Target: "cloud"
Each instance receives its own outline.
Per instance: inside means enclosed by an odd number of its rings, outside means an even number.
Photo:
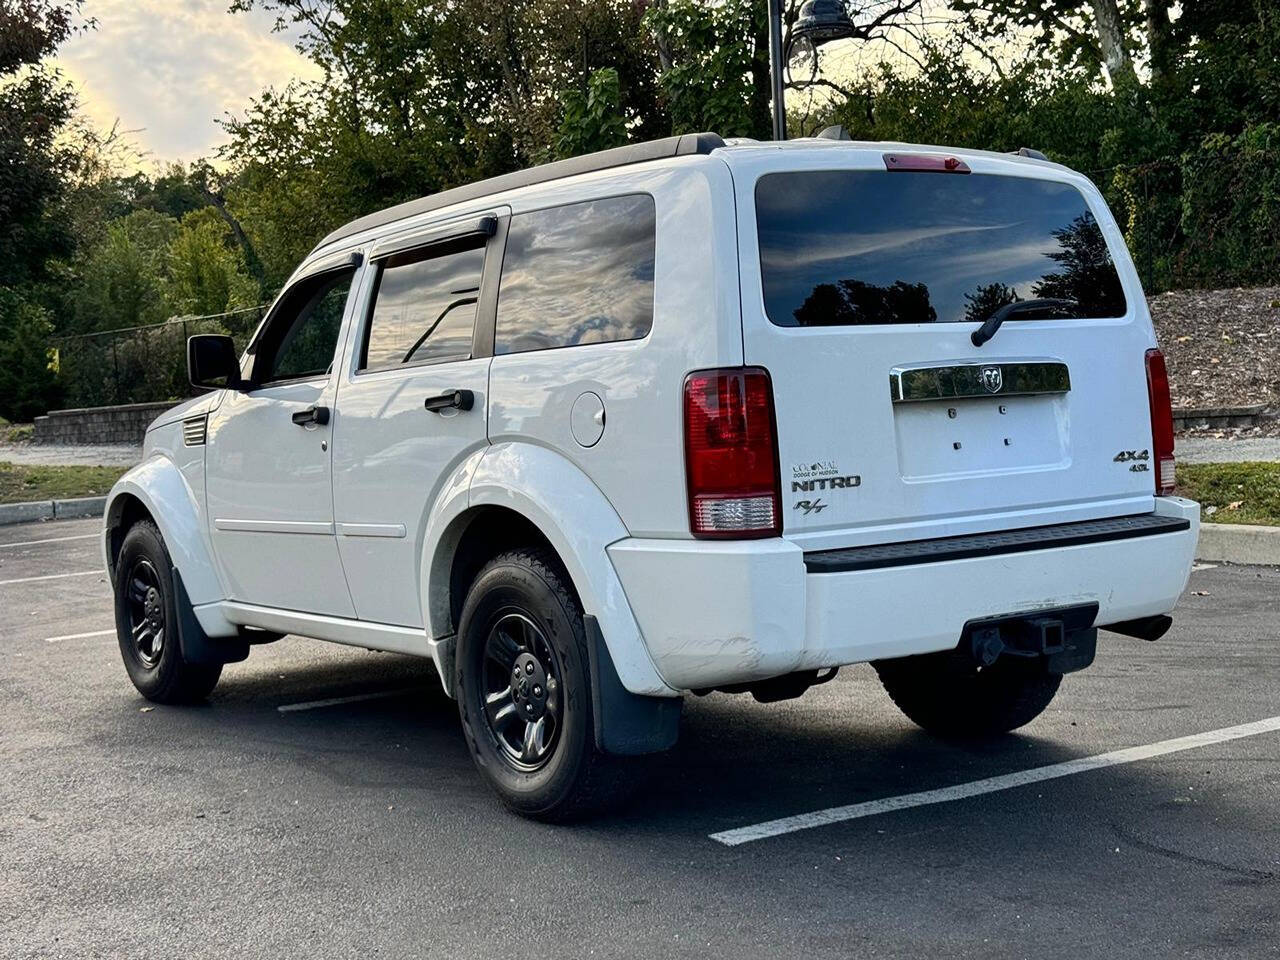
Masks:
[[[289,36],[272,32],[274,17],[260,11],[233,15],[227,12],[228,0],[89,0],[84,13],[98,21],[97,29],[71,39],[60,51],[56,63],[78,88],[84,113],[100,128],[108,128],[118,119],[123,130],[134,130],[133,139],[157,161],[188,160],[208,154],[226,138],[215,121],[229,111],[237,112],[267,86],[284,86],[291,78],[318,78],[318,68],[294,50]]]

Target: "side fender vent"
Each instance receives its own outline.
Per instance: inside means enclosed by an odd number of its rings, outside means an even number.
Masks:
[[[206,444],[207,428],[207,415],[201,415],[183,421],[183,437],[185,446],[199,446]]]

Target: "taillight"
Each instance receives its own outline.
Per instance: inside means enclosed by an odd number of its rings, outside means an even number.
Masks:
[[[1145,361],[1149,398],[1152,433],[1152,456],[1155,472],[1155,484],[1156,494],[1161,496],[1173,494],[1176,481],[1174,447],[1174,433],[1168,375],[1164,356],[1158,348],[1146,350]]]
[[[767,371],[760,368],[734,368],[694,372],[686,377],[684,388],[686,475],[692,535],[705,538],[751,538],[777,536],[781,533],[781,497],[771,383]]]
[[[885,153],[882,158],[887,172],[929,172],[963,174],[968,174],[972,171],[965,162],[956,157],[927,154],[913,154]]]

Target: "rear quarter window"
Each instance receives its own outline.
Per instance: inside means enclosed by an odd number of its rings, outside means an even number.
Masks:
[[[1085,318],[1114,318],[1126,314],[1125,294],[1105,239],[1081,192],[1071,184],[1007,176],[865,171],[813,171],[763,175],[757,183],[755,195],[764,302],[771,322],[785,327],[981,321],[1003,305],[1020,300],[1050,298],[1077,302],[1067,315]]]
[[[656,222],[655,201],[648,194],[636,194],[564,205],[516,215],[511,219],[502,271],[495,330],[495,355],[585,344],[638,339],[649,334],[653,318]]]

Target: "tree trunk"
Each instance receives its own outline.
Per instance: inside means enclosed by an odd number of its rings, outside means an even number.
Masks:
[[[1114,87],[1136,82],[1136,76],[1131,58],[1126,45],[1124,29],[1116,0],[1090,0],[1094,15],[1100,48],[1109,77]]]
[[[224,198],[220,190],[215,190],[203,182],[198,185],[207,202],[213,207],[230,229],[235,240],[242,250],[247,270],[258,285],[260,297],[268,294],[268,287],[264,268],[252,244],[239,221],[228,209]]]
[[[671,55],[669,36],[665,28],[660,26],[655,32],[655,40],[660,68],[660,75],[665,75],[672,67],[673,63]],[[653,5],[654,9],[661,10],[667,6],[667,0],[654,0]]]
[[[1160,84],[1166,77],[1171,66],[1170,61],[1171,49],[1170,36],[1171,22],[1169,18],[1170,0],[1144,0],[1144,8],[1153,86]]]

